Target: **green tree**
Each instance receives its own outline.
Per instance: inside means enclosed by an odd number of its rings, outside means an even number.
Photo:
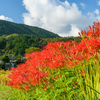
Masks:
[[[42,50],[38,47],[30,47],[30,48],[25,50],[25,53],[33,53],[31,52]]]
[[[1,65],[3,70],[4,68],[5,70],[5,63],[10,61],[9,57],[8,56],[4,56],[2,59]]]
[[[10,60],[8,56],[4,56],[2,59],[3,62],[9,62]]]

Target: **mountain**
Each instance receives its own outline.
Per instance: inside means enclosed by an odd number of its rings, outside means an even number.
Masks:
[[[52,32],[45,30],[41,28],[36,27],[23,24],[18,24],[16,23],[3,20],[0,20],[0,36],[5,35],[9,35],[15,33],[20,34],[24,34],[33,35],[37,36],[41,38],[49,38],[60,37],[60,36]]]

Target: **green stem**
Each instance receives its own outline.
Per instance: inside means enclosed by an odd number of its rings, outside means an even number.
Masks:
[[[91,89],[100,94],[100,92],[97,91],[88,85],[87,84],[85,85],[91,88]]]

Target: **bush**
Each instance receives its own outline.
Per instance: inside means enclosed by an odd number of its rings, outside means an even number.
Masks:
[[[10,60],[8,56],[4,56],[2,59],[2,61],[7,62],[11,61]]]
[[[9,82],[9,78],[8,80],[7,75],[11,73],[11,72],[7,70],[8,71],[6,71],[2,69],[1,71],[0,69],[0,85],[6,85],[7,82]]]
[[[21,63],[21,58],[17,58],[16,61],[17,59],[16,63],[19,64]]]
[[[5,69],[5,65],[3,60],[0,64],[0,68]]]
[[[30,48],[25,50],[25,53],[31,53],[36,51],[40,51],[41,49],[38,47],[30,47]]]

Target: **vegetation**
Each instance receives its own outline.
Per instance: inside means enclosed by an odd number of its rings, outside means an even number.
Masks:
[[[70,41],[75,41],[79,42],[83,39],[82,38],[78,36],[76,37],[71,36],[69,37],[62,37],[50,38],[48,38],[44,39],[48,42],[54,42],[52,43],[56,42],[63,41],[65,42]]]
[[[7,77],[7,75],[11,73],[11,72],[7,70],[7,71],[2,70],[4,69],[0,69],[0,86],[5,85],[6,85],[6,84],[9,80]]]
[[[73,41],[73,40],[77,41],[80,41],[81,39],[81,37],[61,37],[56,34],[53,33],[37,27],[34,27],[22,24],[17,24],[12,22],[1,20],[0,21],[0,37],[1,35],[0,40],[0,52],[2,57],[2,54],[15,54],[15,55],[19,54],[24,55],[25,53],[25,49],[26,51],[27,53],[28,51],[26,50],[29,50],[29,48],[34,47],[40,49],[41,49],[42,44],[43,45],[45,45],[49,42],[65,41],[70,41],[68,40]]]
[[[8,56],[4,56],[2,59],[3,62],[9,62],[10,60]]]
[[[36,51],[40,51],[41,49],[38,47],[30,47],[30,48],[25,50],[25,53],[31,53]]]
[[[0,21],[0,36],[5,35],[9,35],[14,33],[21,34],[26,34],[33,35],[37,36],[41,38],[48,38],[61,37],[59,36],[58,35],[51,32],[43,29],[41,28],[30,26],[22,24],[17,24],[12,22],[1,20]]]
[[[21,54],[22,56],[25,52],[25,49],[28,49],[30,47],[36,47],[41,48],[41,44],[42,45],[46,44],[46,41],[44,41],[38,37],[33,35],[21,34],[22,35],[15,34],[11,34],[13,35],[2,36],[0,39],[0,52],[3,54],[7,53],[8,54],[14,54],[12,53],[17,54]]]
[[[0,99],[2,100],[6,100],[7,98],[10,100],[18,100],[16,99],[23,100],[52,100],[50,99],[57,100],[99,100],[100,98],[100,71],[99,73],[100,67],[100,29],[100,24],[99,22],[95,22],[92,28],[89,26],[90,30],[86,31],[82,31],[78,34],[82,37],[82,39],[79,43],[75,41],[69,42],[62,42],[48,43],[42,51],[31,53],[33,54],[28,54],[25,56],[29,59],[25,62],[26,63],[20,64],[15,68],[12,68],[12,69],[8,75],[6,83],[4,80],[4,84],[1,85],[0,88],[2,91],[2,96],[7,90],[7,89],[12,92],[7,93],[4,97],[0,96],[1,97]],[[4,73],[1,73],[0,75],[4,75]],[[7,83],[8,87],[4,85]],[[2,79],[1,77],[1,81],[3,82]]]
[[[78,42],[82,41],[81,40],[81,37],[62,37],[52,38],[46,39],[48,38],[42,39],[38,37],[33,35],[21,34],[22,35],[16,34],[11,34],[9,35],[4,35],[0,37],[0,53],[3,54],[13,54],[17,55],[19,54],[24,55],[26,51],[26,53],[27,53],[32,51],[33,48],[33,51],[39,50],[41,50],[43,45],[45,45],[49,42],[65,41],[70,41],[68,40],[72,41],[74,40]]]

